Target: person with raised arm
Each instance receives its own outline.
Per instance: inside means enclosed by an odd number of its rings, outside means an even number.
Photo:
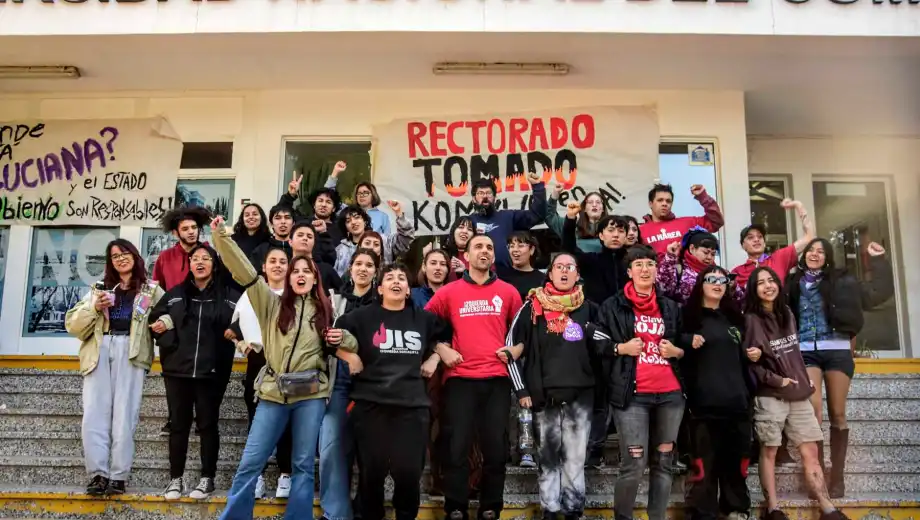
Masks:
[[[598,192],[588,192],[581,201],[576,226],[577,230],[576,245],[579,250],[585,252],[600,252],[602,248],[601,242],[597,240],[598,231],[597,227],[598,223],[602,218],[607,216],[607,212],[602,195]],[[558,214],[559,199],[563,191],[563,185],[556,183],[546,208],[546,225],[555,232],[557,236],[562,237],[565,218]]]
[[[443,457],[445,508],[449,520],[467,520],[469,506],[469,455],[474,439],[478,439],[483,457],[479,515],[479,520],[498,520],[504,505],[503,493],[508,452],[508,426],[511,403],[511,388],[507,367],[495,353],[505,349],[505,342],[514,317],[522,305],[520,297],[514,287],[498,279],[492,269],[495,258],[495,245],[488,235],[476,234],[469,241],[466,253],[469,266],[462,279],[442,287],[427,304],[426,309],[449,322],[453,330],[451,346],[439,345],[436,352],[447,367],[443,392],[443,413],[441,417]]]
[[[691,229],[699,226],[712,233],[716,233],[724,224],[724,217],[718,204],[706,191],[703,185],[697,184],[690,187],[691,194],[701,205],[704,209],[704,216],[698,217],[676,217],[671,210],[674,202],[674,193],[671,185],[658,183],[648,192],[648,201],[650,213],[644,216],[644,222],[639,228],[640,233],[643,243],[652,247],[659,256],[659,263],[665,254],[669,245],[674,242],[679,242],[684,235]]]
[[[626,251],[626,264],[630,280],[622,291],[607,300],[600,309],[600,324],[603,330],[609,331],[613,348],[606,350],[605,355],[613,358],[609,382],[608,394],[619,439],[621,464],[614,495],[614,514],[616,519],[632,519],[640,481],[649,467],[648,516],[650,520],[666,519],[673,478],[674,447],[685,406],[684,389],[678,361],[699,338],[684,333],[679,305],[656,290],[657,254],[650,246],[636,245]]]
[[[227,504],[220,516],[221,520],[252,520],[255,503],[255,489],[259,476],[287,425],[291,423],[293,444],[291,490],[284,519],[313,519],[314,479],[314,464],[322,420],[336,375],[335,364],[327,364],[323,336],[331,321],[332,311],[313,263],[305,257],[295,257],[290,261],[282,295],[275,294],[265,280],[260,277],[239,248],[229,237],[220,216],[211,222],[215,246],[235,280],[244,287],[257,317],[262,334],[266,365],[257,378],[257,392],[259,401],[240,464],[227,497]]]
[[[129,241],[120,238],[112,241],[106,246],[103,278],[65,314],[65,330],[82,341],[79,350],[80,372],[83,377],[82,403],[83,415],[81,435],[86,469],[91,478],[85,493],[94,496],[124,494],[134,458],[134,434],[139,418],[145,376],[151,367],[154,356],[154,342],[147,324],[147,315],[163,296],[164,291],[156,282],[148,279],[144,262],[136,247]]]
[[[340,210],[341,200],[339,193],[333,188],[323,187],[313,191],[307,198],[307,202],[312,211],[310,215],[305,215],[296,210],[303,175],[298,175],[295,171],[286,191],[280,198],[278,204],[296,209],[293,215],[295,221],[306,220],[311,223],[315,232],[319,235],[328,233],[329,241],[322,240],[317,235],[317,245],[313,254],[315,259],[331,264],[335,262],[335,247],[343,237],[335,223],[336,213]],[[334,166],[332,175],[336,176],[347,167],[344,161],[338,161]]]
[[[686,303],[697,281],[699,274],[714,264],[719,251],[719,242],[716,236],[701,228],[693,228],[678,242],[674,242],[669,245],[666,254],[660,260],[660,264],[658,268],[658,285],[665,295],[682,305]]]
[[[339,212],[337,224],[342,235],[344,237],[336,247],[336,256],[335,267],[338,274],[344,276],[351,258],[357,248],[363,235],[368,232],[377,233],[371,230],[372,220],[365,210],[357,206],[348,206]],[[402,210],[400,202],[388,199],[387,204],[397,216],[396,223],[397,228],[396,232],[388,236],[376,235],[381,241],[382,261],[389,263],[407,251],[414,239],[414,229]]]
[[[373,183],[366,181],[362,181],[355,186],[353,194],[353,199],[356,205],[365,211],[370,216],[372,223],[370,228],[384,236],[389,236],[391,232],[390,218],[387,214],[378,208],[382,202],[376,187]],[[340,160],[333,169],[324,186],[324,187],[335,189],[337,186],[340,174],[345,171],[346,163]]]
[[[855,338],[864,325],[864,310],[870,310],[892,297],[895,291],[891,264],[884,259],[885,249],[874,241],[865,246],[869,262],[867,267],[872,276],[862,283],[844,267],[836,267],[832,245],[828,240],[817,238],[807,244],[796,269],[786,281],[786,290],[790,307],[798,324],[800,347],[810,380],[815,383],[816,391],[810,396],[816,419],[821,425],[824,407],[822,385],[826,391],[830,431],[831,472],[828,491],[831,498],[842,498],[845,494],[844,478],[849,435],[846,413],[847,398],[851,381],[855,373]],[[824,457],[823,441],[818,441],[818,459],[823,467]]]
[[[754,269],[748,280],[745,301],[745,332],[742,347],[757,348],[762,352],[761,359],[751,367],[757,383],[754,404],[754,431],[761,445],[758,472],[765,500],[762,518],[766,520],[787,520],[785,513],[779,508],[775,476],[775,459],[784,434],[801,455],[805,485],[811,497],[818,502],[822,520],[846,520],[846,516],[836,508],[830,500],[821,463],[818,459],[817,442],[823,441],[824,436],[809,400],[814,391],[814,384],[810,379],[801,353],[796,321],[792,311],[784,301],[779,275],[769,267],[761,266]]]
[[[815,229],[803,204],[799,201],[786,198],[781,203],[782,208],[795,210],[804,230],[803,236],[797,239],[793,244],[779,249],[770,254],[765,253],[767,230],[763,224],[753,223],[742,230],[741,235],[741,245],[748,257],[745,263],[735,267],[731,272],[735,277],[735,297],[739,305],[743,304],[748,279],[755,268],[762,266],[769,267],[778,273],[783,280],[796,265],[799,257],[804,251],[806,246],[815,238]]]
[[[392,476],[395,485],[392,501],[396,520],[415,520],[419,513],[420,495],[419,481],[423,471],[429,431],[429,401],[424,380],[436,371],[440,358],[434,352],[436,344],[450,342],[450,330],[437,316],[413,306],[409,298],[408,272],[405,266],[397,263],[382,267],[377,288],[378,300],[372,305],[363,306],[339,318],[336,328],[329,331],[326,338],[330,344],[359,357],[364,368],[354,374],[350,397],[355,403],[351,415],[352,430],[358,451],[360,491],[358,498],[361,519],[384,519],[384,483],[388,474]]]
[[[166,500],[179,500],[184,492],[183,478],[193,417],[198,429],[200,438],[201,475],[199,483],[188,496],[196,500],[207,499],[214,491],[220,440],[218,426],[219,410],[232,370],[235,334],[231,327],[232,317],[239,295],[227,280],[223,265],[215,250],[205,244],[197,244],[188,254],[190,269],[186,280],[168,291],[149,314],[149,321],[158,345],[171,427],[169,438],[170,481],[164,492]]]
[[[474,212],[469,215],[476,233],[489,235],[495,244],[505,244],[509,235],[515,231],[527,231],[544,221],[546,212],[546,193],[543,181],[543,173],[532,172],[527,176],[532,189],[529,209],[513,210],[502,210],[498,208],[496,199],[497,193],[495,180],[490,178],[483,178],[473,183],[472,190]],[[506,267],[511,264],[510,256],[506,248],[500,247],[495,252],[495,264]]]

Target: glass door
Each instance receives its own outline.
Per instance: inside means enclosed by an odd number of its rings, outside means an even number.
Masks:
[[[857,350],[891,356],[902,356],[903,326],[899,285],[900,271],[893,241],[894,233],[892,227],[893,213],[890,185],[888,179],[864,180],[839,180],[821,179],[813,182],[816,227],[818,236],[827,238],[831,242],[836,266],[845,269],[862,282],[872,281],[873,275],[866,246],[873,241],[881,244],[886,250],[886,259],[891,262],[894,275],[892,291],[893,297],[870,309],[864,309],[865,325],[856,339]]]

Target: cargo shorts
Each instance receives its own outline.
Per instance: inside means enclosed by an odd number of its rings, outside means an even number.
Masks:
[[[763,397],[757,396],[754,403],[754,430],[759,441],[763,446],[777,447],[781,446],[784,431],[791,445],[797,447],[803,443],[824,441],[824,437],[813,408],[809,400],[795,401],[786,401],[771,397]]]

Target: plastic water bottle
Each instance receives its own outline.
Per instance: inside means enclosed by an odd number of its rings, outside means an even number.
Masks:
[[[519,438],[521,450],[532,450],[534,446],[534,440],[532,424],[533,420],[531,410],[523,407],[519,412],[520,436]]]

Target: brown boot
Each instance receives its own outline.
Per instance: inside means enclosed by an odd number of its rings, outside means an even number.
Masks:
[[[828,489],[830,498],[842,498],[845,494],[845,472],[848,444],[849,430],[831,427],[830,432],[831,468]]]

